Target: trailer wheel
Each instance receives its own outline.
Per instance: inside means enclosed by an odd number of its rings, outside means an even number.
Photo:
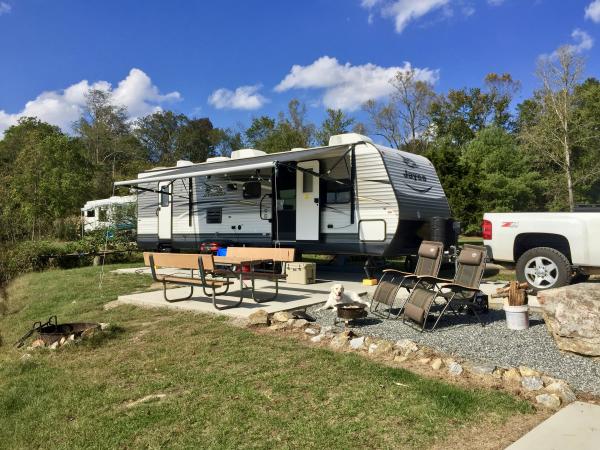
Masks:
[[[550,247],[536,247],[525,252],[518,260],[516,266],[516,273],[517,279],[521,282],[527,282],[532,289],[537,292],[537,291],[560,287],[570,283],[572,270],[570,262],[564,254]]]

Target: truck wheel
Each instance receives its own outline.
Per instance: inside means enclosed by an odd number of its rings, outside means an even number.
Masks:
[[[569,260],[560,252],[552,248],[546,247],[538,247],[526,251],[518,260],[516,266],[516,273],[517,279],[521,282],[527,282],[534,291],[537,291],[565,286],[570,283],[572,269]]]

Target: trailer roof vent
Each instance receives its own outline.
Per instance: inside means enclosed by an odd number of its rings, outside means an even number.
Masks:
[[[369,137],[355,133],[347,133],[331,136],[329,140],[329,146],[334,146],[339,145],[350,144],[360,142],[367,142],[372,144],[373,142]]]
[[[206,162],[209,163],[217,162],[228,161],[230,160],[230,158],[225,156],[215,156],[217,157],[213,157],[207,158]]]
[[[237,159],[248,158],[266,155],[266,152],[260,150],[254,149],[242,149],[234,151],[231,154],[231,159]]]
[[[178,160],[176,163],[176,167],[185,167],[189,166],[194,165],[194,163],[190,161],[186,160]]]

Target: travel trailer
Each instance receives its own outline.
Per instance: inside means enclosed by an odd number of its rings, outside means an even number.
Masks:
[[[108,227],[114,225],[115,211],[124,205],[134,204],[137,200],[137,195],[131,195],[129,196],[114,196],[104,199],[88,201],[81,209],[82,233],[89,232],[94,230]]]
[[[295,247],[299,252],[316,252],[322,254],[360,254],[376,256],[414,255],[422,239],[437,239],[453,245],[456,238],[448,202],[433,165],[424,157],[374,144],[369,138],[356,134],[343,134],[331,137],[328,146],[267,154],[259,150],[245,149],[232,152],[231,157],[216,157],[199,164],[181,161],[174,167],[151,170],[139,174],[137,179],[117,182],[115,186],[129,186],[137,190],[138,206],[137,238],[139,247],[145,250],[181,251],[186,252],[199,251],[204,243],[211,242],[234,245]]]

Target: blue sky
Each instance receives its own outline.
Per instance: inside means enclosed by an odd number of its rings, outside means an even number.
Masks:
[[[0,0],[0,133],[22,115],[35,114],[66,129],[80,112],[85,92],[91,85],[113,91],[115,101],[127,106],[133,118],[159,108],[172,109],[192,116],[209,117],[216,126],[226,127],[247,124],[253,116],[278,114],[293,96],[307,102],[310,120],[320,121],[327,106],[339,107],[359,115],[360,103],[370,95],[384,100],[389,91],[388,80],[395,70],[414,66],[422,78],[434,81],[436,90],[480,85],[487,72],[509,72],[522,83],[521,98],[528,96],[537,85],[534,74],[536,59],[564,44],[574,45],[588,59],[587,76],[600,76],[600,59],[594,42],[600,37],[600,0],[393,0],[217,1],[162,1]]]

